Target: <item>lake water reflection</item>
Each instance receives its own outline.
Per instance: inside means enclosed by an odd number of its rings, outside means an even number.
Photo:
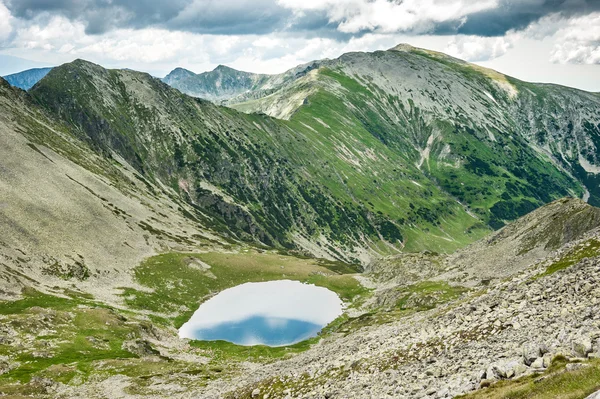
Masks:
[[[202,304],[190,319],[179,330],[180,337],[202,340],[223,340],[244,346],[257,345],[280,346],[292,344],[316,336],[319,331],[342,313],[342,303],[337,294],[325,288],[288,280],[282,280],[258,283],[247,283],[225,290]]]

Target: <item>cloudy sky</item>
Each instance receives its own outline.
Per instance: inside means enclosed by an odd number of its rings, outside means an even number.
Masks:
[[[220,64],[252,72],[277,73],[313,59],[333,58],[349,51],[370,51],[389,48],[401,42],[445,52],[525,80],[557,83],[600,92],[600,0],[0,0],[0,75],[31,67],[57,65],[81,57],[108,67],[127,67],[163,76],[177,65],[198,72],[209,70]]]

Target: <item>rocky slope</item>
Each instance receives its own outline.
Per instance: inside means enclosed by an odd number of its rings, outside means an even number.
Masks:
[[[35,106],[25,93],[8,85],[5,81],[0,81],[0,166],[1,176],[0,223],[2,230],[0,241],[0,296],[4,299],[17,297],[24,286],[42,287],[76,285],[78,290],[87,291],[106,299],[112,295],[111,287],[133,283],[129,270],[144,258],[159,251],[177,248],[181,249],[218,239],[210,230],[202,228],[182,214],[183,209],[193,210],[170,192],[151,184],[116,154],[107,158],[96,153],[87,145],[74,137],[65,125]]]
[[[281,359],[261,347],[259,357],[251,349],[238,353],[217,345],[197,346],[186,340],[178,340],[172,330],[159,323],[144,322],[133,312],[122,313],[119,309],[93,306],[90,299],[73,297],[75,308],[55,299],[20,316],[15,305],[6,306],[0,315],[4,322],[0,330],[1,342],[11,348],[0,360],[1,371],[10,382],[26,364],[45,364],[31,379],[12,386],[0,375],[0,392],[32,392],[38,397],[73,398],[143,397],[266,398],[447,398],[469,393],[475,397],[504,398],[510,393],[543,398],[570,397],[584,398],[600,387],[600,317],[596,310],[600,302],[600,228],[590,226],[544,257],[506,272],[501,279],[492,280],[471,288],[459,285],[464,282],[452,279],[440,284],[440,276],[453,268],[453,257],[436,259],[444,265],[438,272],[397,283],[374,272],[361,276],[376,286],[365,301],[356,302],[321,338],[297,353],[290,351]],[[500,246],[504,241],[513,242],[515,230],[525,236],[532,218],[540,221],[562,209],[577,207],[590,212],[598,211],[573,199],[552,204],[528,215],[528,219],[500,231],[496,240]],[[78,367],[57,350],[66,342],[63,337],[86,320],[88,324],[77,340],[83,340],[97,359]],[[377,298],[387,297],[392,288],[407,294],[383,305]],[[494,269],[497,261],[490,259],[486,268]],[[112,352],[97,352],[103,348],[112,348]],[[570,236],[567,227],[560,235]],[[488,245],[490,240],[482,240],[479,245]],[[400,266],[396,272],[402,276],[404,271]]]
[[[300,78],[319,65],[319,61],[298,66],[282,74],[272,75],[251,73],[237,70],[220,64],[212,71],[197,74],[182,68],[176,68],[163,78],[163,82],[190,96],[197,97],[223,104],[233,104],[268,95],[287,83]]]
[[[16,87],[20,88],[24,90],[28,90],[46,75],[53,68],[34,68],[17,73],[5,76],[3,78],[12,85]]]
[[[298,249],[320,256],[366,264],[375,255],[426,249],[442,252],[452,251],[482,236],[490,228],[497,228],[549,201],[566,195],[585,196],[586,179],[578,180],[574,169],[530,140],[530,130],[516,119],[520,91],[528,91],[508,78],[438,54],[400,47],[384,52],[347,54],[336,60],[325,60],[301,66],[283,75],[273,94],[251,91],[258,98],[235,107],[267,111],[290,120],[278,120],[254,114],[248,116],[184,96],[146,75],[128,71],[110,71],[79,61],[56,69],[30,91],[38,103],[72,124],[81,137],[103,152],[114,150],[141,173],[170,187],[211,216],[212,227],[236,238],[274,246]],[[596,96],[567,89],[551,104],[576,110],[569,118],[579,118],[572,132],[584,141],[569,144],[583,148],[592,145],[581,125],[596,123]],[[545,116],[538,116],[539,123],[550,123]]]
[[[175,69],[162,79],[162,81],[188,95],[214,101],[218,101],[228,99],[252,90],[257,90],[264,85],[269,76],[266,75],[256,74],[239,71],[220,65],[212,71],[199,74],[195,74],[191,71],[180,68]]]
[[[244,102],[241,98],[228,100],[238,109],[248,112],[260,111],[276,117],[293,120],[311,106],[311,98],[328,95],[342,101],[348,109],[355,113],[371,133],[387,144],[398,144],[404,149],[411,148],[415,153],[414,163],[432,175],[443,188],[465,202],[474,202],[473,194],[456,184],[457,180],[464,183],[469,177],[459,173],[463,168],[490,179],[496,172],[493,166],[508,167],[497,160],[489,151],[511,158],[523,157],[522,150],[534,154],[580,180],[589,192],[583,194],[593,204],[598,204],[598,137],[599,130],[598,95],[555,85],[529,83],[438,53],[402,45],[384,52],[346,54],[337,59],[317,61],[305,73],[281,83],[268,93],[254,92],[256,99]],[[498,204],[492,217],[492,225],[497,226],[514,211],[521,215],[530,206],[525,202],[513,200],[519,197],[541,196],[514,182],[502,192],[511,197]],[[538,173],[538,168],[531,164],[507,169],[509,173],[519,177]],[[317,129],[320,123],[313,121],[308,125]]]
[[[319,346],[291,359],[263,367],[241,382],[242,387],[232,392],[231,397],[264,397],[345,398],[353,397],[436,398],[452,397],[488,386],[497,381],[515,379],[545,371],[557,357],[577,361],[592,359],[592,365],[569,365],[568,369],[594,367],[591,380],[596,381],[600,375],[596,359],[600,358],[600,317],[595,310],[600,300],[597,284],[600,274],[600,228],[588,226],[579,237],[529,264],[522,263],[503,275],[504,280],[496,280],[461,294],[460,298],[433,306],[432,310],[387,318],[384,325],[374,325],[324,339]],[[497,235],[511,236],[517,228],[522,233],[529,233],[526,225],[532,218],[542,222],[549,214],[556,214],[556,203],[528,215],[528,219],[507,227]],[[581,382],[572,386],[582,389],[581,398],[599,388],[599,381],[586,386]],[[578,207],[594,213],[599,211],[572,200],[560,202],[561,208]],[[384,295],[389,287],[389,279],[379,280],[385,288],[376,290],[374,296]],[[496,269],[497,258],[490,258],[485,263],[487,271]],[[446,269],[453,269],[455,258],[444,259]],[[501,261],[514,260],[515,256],[508,253]],[[427,295],[432,293],[413,291],[412,296]],[[497,237],[498,241],[515,242],[509,238]],[[436,278],[434,272],[420,281]],[[569,235],[569,228],[564,228],[559,233]],[[478,244],[485,245],[491,240],[483,240]],[[484,269],[476,265],[474,271]],[[453,278],[450,284],[459,284]]]

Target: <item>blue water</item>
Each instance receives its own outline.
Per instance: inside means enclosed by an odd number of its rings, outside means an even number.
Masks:
[[[242,320],[223,323],[211,327],[194,329],[192,333],[195,339],[208,341],[217,340],[225,340],[240,345],[245,345],[260,344],[270,346],[281,346],[301,341],[316,336],[322,328],[321,325],[301,320],[274,318],[259,316],[255,316]]]
[[[261,283],[247,283],[225,290],[202,304],[190,319],[179,330],[180,337],[206,341],[223,340],[245,346],[257,345],[280,346],[293,344],[316,336],[322,328],[332,321],[342,313],[342,303],[337,294],[325,288],[288,280],[280,280]]]

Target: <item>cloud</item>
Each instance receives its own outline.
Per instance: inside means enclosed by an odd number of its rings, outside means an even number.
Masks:
[[[330,24],[336,24],[338,31],[357,34],[364,32],[393,33],[400,32],[412,32],[419,33],[433,30],[436,24],[448,21],[457,21],[472,13],[495,7],[497,0],[406,0],[402,1],[380,0],[325,0],[321,1],[313,0],[279,0],[279,4],[291,9],[298,13],[309,11],[324,11],[328,17]]]
[[[547,16],[558,14],[565,18],[575,17],[585,15],[595,11],[600,11],[600,1],[596,0],[499,0],[496,7],[469,14],[462,24],[455,29],[458,34],[485,36],[501,36],[510,31],[517,31],[525,29],[531,24]]]
[[[61,16],[84,25],[86,34],[100,34],[119,29],[134,29],[155,28],[204,34],[233,35],[250,34],[266,34],[276,32],[301,32],[306,35],[348,40],[353,36],[360,36],[366,33],[413,33],[457,34],[484,36],[500,36],[511,30],[520,30],[548,15],[559,13],[565,17],[576,17],[595,11],[600,11],[600,1],[594,0],[356,0],[119,0],[5,0],[8,8],[14,17],[26,20],[34,20],[42,16],[50,17]]]
[[[556,63],[595,64],[600,64],[600,13],[594,13],[589,15],[577,18],[573,18],[566,21],[563,26],[555,35],[556,39],[556,43],[550,55],[550,61]]]
[[[4,4],[0,0],[0,43],[8,38],[12,31],[12,17],[9,11]]]
[[[506,54],[507,51],[512,48],[515,41],[518,40],[518,35],[513,33],[503,37],[492,37],[470,36],[465,36],[461,35],[454,38],[447,45],[445,52],[457,58],[472,62],[486,61],[494,59]]]
[[[192,0],[172,0],[166,1],[156,0],[51,0],[5,0],[13,16],[27,20],[32,20],[42,16],[62,16],[72,21],[77,21],[84,23],[86,34],[98,34],[119,28],[129,28],[138,29],[162,23],[175,17]]]

